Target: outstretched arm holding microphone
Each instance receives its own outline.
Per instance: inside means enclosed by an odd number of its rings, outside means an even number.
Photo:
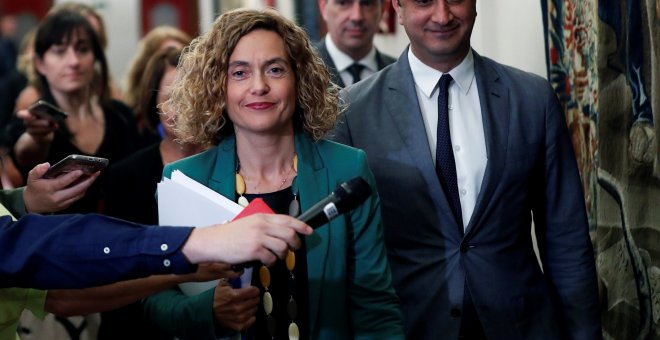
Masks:
[[[285,255],[288,248],[296,249],[301,245],[297,233],[307,235],[312,232],[311,228],[298,220],[284,215],[257,215],[224,225],[216,225],[206,228],[193,228],[145,226],[96,214],[82,215],[52,215],[44,216],[29,214],[14,222],[10,214],[19,215],[36,212],[50,212],[64,208],[83,195],[97,175],[71,186],[81,175],[82,171],[75,171],[54,179],[41,178],[49,166],[45,163],[37,166],[30,172],[26,188],[0,192],[0,209],[8,208],[0,218],[0,287],[26,287],[47,289],[60,288],[80,288],[96,286],[156,274],[183,274],[195,272],[196,268],[193,264],[208,262],[240,263],[255,260],[270,263]]]

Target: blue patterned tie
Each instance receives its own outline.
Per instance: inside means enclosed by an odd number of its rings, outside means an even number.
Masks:
[[[460,200],[458,190],[456,168],[450,134],[448,104],[449,86],[452,80],[452,76],[447,73],[442,75],[439,81],[438,106],[437,142],[436,153],[436,172],[449,203],[454,216],[462,230],[463,225]]]

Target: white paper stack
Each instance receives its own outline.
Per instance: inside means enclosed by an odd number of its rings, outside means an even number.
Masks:
[[[159,226],[195,226],[202,227],[231,221],[243,208],[243,207],[188,177],[179,170],[174,170],[171,175],[171,179],[166,178],[158,184],[158,198]],[[192,282],[179,285],[183,292],[187,295],[195,295],[214,287],[218,284],[218,280],[206,282]],[[251,270],[246,270],[241,279],[243,287],[249,285],[251,277]]]

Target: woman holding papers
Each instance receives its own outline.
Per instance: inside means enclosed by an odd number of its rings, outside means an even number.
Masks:
[[[333,128],[338,115],[337,92],[321,60],[313,50],[306,33],[292,22],[271,10],[236,10],[221,15],[209,32],[195,40],[181,62],[181,79],[174,85],[169,105],[177,114],[175,130],[182,142],[210,145],[210,150],[165,166],[164,177],[177,170],[242,205],[256,198],[263,198],[276,213],[297,215],[327,196],[338,184],[359,176],[365,178],[374,193],[364,204],[317,229],[314,234],[305,237],[300,248],[272,266],[257,266],[248,269],[253,271],[251,286],[233,289],[223,284],[195,296],[187,296],[177,289],[171,289],[149,297],[145,303],[146,316],[162,330],[183,339],[215,339],[239,330],[249,339],[347,339],[352,338],[403,339],[402,318],[386,258],[379,202],[373,178],[362,151],[323,140],[324,135]],[[247,224],[259,215],[242,218]]]

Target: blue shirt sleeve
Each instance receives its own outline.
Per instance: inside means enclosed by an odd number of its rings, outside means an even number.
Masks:
[[[192,230],[192,227],[169,227],[145,226],[96,214],[80,215],[53,215],[45,216],[30,214],[15,222],[8,216],[0,217],[0,287],[24,287],[44,289],[60,289],[83,288],[108,284],[119,281],[144,277],[155,274],[181,274],[195,272],[196,266],[189,263],[181,251]]]

